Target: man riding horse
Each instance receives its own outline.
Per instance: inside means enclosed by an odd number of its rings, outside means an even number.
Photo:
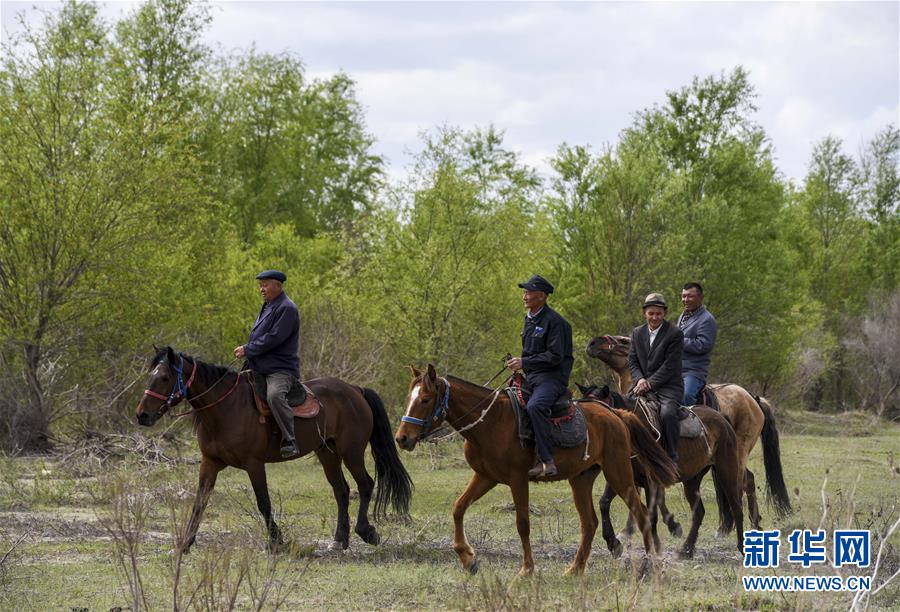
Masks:
[[[526,405],[526,410],[532,421],[536,446],[536,457],[534,466],[528,472],[528,476],[534,478],[550,478],[559,473],[554,461],[550,439],[550,424],[551,410],[555,402],[567,391],[569,378],[573,365],[573,347],[571,326],[562,316],[547,305],[547,297],[555,288],[541,276],[535,275],[517,286],[524,289],[523,302],[527,309],[522,336],[522,357],[511,358],[506,365],[513,371],[522,369],[532,390],[532,394]]]
[[[293,411],[287,397],[290,390],[299,379],[300,373],[299,348],[300,316],[296,305],[282,289],[287,276],[279,270],[267,270],[257,275],[259,290],[264,302],[251,331],[247,344],[236,347],[234,351],[235,357],[247,359],[250,367],[256,375],[265,377],[267,388],[266,399],[284,440],[280,451],[283,458],[294,456],[299,452],[295,440]]]
[[[717,326],[715,318],[703,305],[704,296],[702,286],[695,282],[689,282],[684,285],[681,296],[684,311],[679,317],[677,324],[684,334],[683,347],[682,370],[684,385],[683,405],[691,406],[702,402],[698,395],[707,381],[711,354],[716,340]]]
[[[660,293],[651,293],[645,299],[642,309],[646,323],[634,329],[628,361],[634,383],[630,392],[640,397],[652,392],[661,403],[660,418],[662,429],[662,438],[667,451],[674,463],[678,464],[679,422],[679,405],[684,394],[682,375],[682,365],[683,333],[679,328],[666,321],[667,303]]]

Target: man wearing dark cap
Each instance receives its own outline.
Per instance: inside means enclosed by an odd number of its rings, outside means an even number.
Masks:
[[[664,444],[669,455],[677,465],[677,450],[679,439],[679,405],[683,395],[682,364],[683,334],[679,328],[665,320],[668,305],[660,293],[651,293],[646,298],[642,307],[645,324],[634,329],[628,361],[634,383],[630,392],[637,395],[655,394],[661,404],[660,417]]]
[[[506,365],[513,371],[522,369],[532,389],[532,395],[527,404],[526,409],[532,421],[535,437],[537,455],[535,463],[527,476],[534,478],[546,478],[555,476],[557,472],[550,443],[550,429],[549,420],[553,404],[566,392],[573,364],[572,335],[571,327],[565,319],[546,304],[548,295],[554,291],[553,286],[539,275],[534,275],[527,281],[517,285],[524,290],[523,303],[527,310],[522,337],[522,355],[509,360]]]
[[[251,331],[247,344],[234,348],[234,355],[239,358],[246,358],[255,374],[265,376],[267,387],[266,399],[283,436],[281,451],[282,457],[290,457],[298,453],[295,441],[293,412],[287,400],[287,395],[293,384],[300,377],[299,346],[300,316],[297,306],[283,291],[283,284],[286,280],[286,275],[278,270],[268,270],[257,275],[259,291],[265,301]]]

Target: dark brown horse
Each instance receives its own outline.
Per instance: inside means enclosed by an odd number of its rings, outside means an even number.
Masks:
[[[743,552],[742,478],[738,466],[735,433],[727,420],[720,413],[705,407],[696,406],[692,409],[700,419],[707,432],[706,438],[680,438],[678,448],[678,468],[686,499],[692,510],[692,522],[690,530],[679,554],[684,558],[693,558],[699,530],[705,511],[699,492],[702,479],[708,471],[712,469],[720,516],[727,517],[722,521],[736,528],[738,551]],[[635,413],[647,424],[647,416],[640,410],[636,410],[635,399],[610,391],[607,387],[599,388],[595,385],[585,387],[579,386],[586,399],[593,399],[617,408],[625,408]],[[648,479],[641,473],[642,467],[635,463],[636,481],[646,488],[652,533],[657,547],[659,543],[656,526],[657,509],[664,493],[652,479]],[[610,519],[609,506],[616,493],[607,487],[600,501],[603,530],[608,533],[617,545]]]
[[[526,575],[533,573],[534,563],[530,542],[528,470],[534,463],[534,449],[519,442],[517,420],[507,396],[503,393],[450,376],[439,379],[430,363],[424,373],[414,369],[407,400],[407,411],[394,437],[401,448],[411,450],[445,421],[465,438],[465,457],[473,472],[467,487],[454,504],[454,548],[464,568],[473,573],[477,571],[477,555],[466,538],[463,521],[467,508],[499,483],[509,486],[516,509],[516,524],[523,548],[523,559],[519,574]],[[581,574],[584,570],[598,522],[593,502],[592,487],[601,470],[615,493],[622,497],[635,517],[644,537],[645,551],[654,554],[654,544],[650,534],[646,509],[634,486],[630,457],[634,452],[646,473],[666,485],[675,481],[674,465],[635,416],[623,411],[614,411],[597,403],[581,403],[588,429],[588,440],[584,445],[568,449],[555,449],[554,456],[559,472],[554,480],[569,480],[581,524],[581,540],[575,558],[565,573]]]
[[[743,487],[747,497],[748,519],[754,529],[760,529],[761,519],[756,496],[755,476],[748,468],[748,455],[761,438],[768,497],[778,517],[783,517],[792,511],[781,464],[779,435],[772,408],[764,398],[754,396],[738,385],[730,383],[709,385],[717,399],[722,413],[732,426],[736,435],[739,466],[744,476]],[[601,360],[612,370],[619,392],[624,395],[630,390],[632,379],[627,360],[631,342],[628,336],[607,336],[594,337],[588,344],[586,349],[588,356]],[[727,525],[720,525],[720,530],[727,530]]]
[[[228,465],[248,472],[258,506],[268,530],[269,547],[274,549],[284,544],[282,533],[273,519],[264,464],[283,461],[280,454],[281,435],[271,416],[262,422],[254,404],[252,387],[246,377],[230,369],[208,364],[168,348],[157,350],[150,364],[151,371],[147,391],[137,407],[137,420],[140,425],[151,426],[173,406],[186,398],[201,452],[199,486],[190,522],[182,540],[182,548],[186,552],[194,542],[201,518],[220,471]],[[364,454],[367,444],[371,444],[376,471],[375,516],[383,515],[389,505],[400,515],[407,516],[413,483],[400,460],[391,435],[390,423],[382,401],[373,390],[354,386],[335,378],[319,378],[305,382],[323,405],[317,417],[308,419],[294,418],[296,440],[301,453],[292,459],[315,452],[331,485],[338,508],[338,519],[334,537],[335,543],[345,549],[349,546],[349,487],[343,474],[342,463],[350,472],[358,487],[360,504],[354,531],[368,544],[379,544],[380,537],[368,518],[368,509],[375,483],[365,468]]]

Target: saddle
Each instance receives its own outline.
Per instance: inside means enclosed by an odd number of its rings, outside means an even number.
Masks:
[[[699,417],[693,411],[690,407],[680,406],[678,414],[679,422],[679,437],[684,438],[696,438],[701,436],[706,437],[706,429]],[[650,397],[638,397],[635,403],[635,412],[641,411],[656,431],[660,431],[660,415],[661,405],[659,401]]]
[[[533,391],[531,386],[521,372],[516,372],[506,381],[508,393],[511,389],[515,389],[516,399],[520,406],[524,408],[531,396]],[[567,389],[565,393],[551,406],[551,420],[569,417],[571,419],[571,409],[574,408],[574,404],[571,391]]]
[[[721,413],[718,399],[714,392],[714,389],[708,384],[704,383],[699,392],[697,398],[699,403],[696,405],[702,405]]]
[[[321,403],[309,387],[296,379],[287,395],[287,399],[295,417],[307,419],[316,417],[321,409]],[[271,416],[271,410],[266,399],[267,395],[267,386],[265,376],[257,376],[251,371],[247,371],[254,394],[255,405],[259,414],[259,423],[265,423],[265,417]]]
[[[587,435],[586,421],[581,410],[571,398],[571,392],[567,391],[553,406],[550,420],[550,446],[561,448],[572,448],[586,443]],[[517,373],[508,380],[506,391],[517,418],[519,437],[523,442],[534,443],[534,434],[532,422],[524,408],[531,393],[523,390],[524,377]]]

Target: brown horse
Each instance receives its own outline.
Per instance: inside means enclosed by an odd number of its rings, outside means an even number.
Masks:
[[[201,518],[220,471],[228,465],[248,472],[259,509],[265,520],[271,550],[279,548],[284,542],[281,531],[273,519],[264,464],[283,461],[280,454],[281,434],[271,417],[262,421],[255,407],[251,384],[246,377],[230,369],[208,364],[168,348],[158,350],[150,364],[151,373],[147,389],[137,408],[137,420],[140,425],[151,426],[173,406],[185,399],[189,405],[201,453],[199,485],[190,522],[182,540],[182,548],[186,553],[194,542]],[[371,444],[376,470],[375,516],[384,515],[389,504],[400,515],[407,516],[413,483],[400,460],[391,435],[390,423],[382,401],[373,390],[354,386],[335,378],[317,378],[306,383],[323,405],[316,418],[294,420],[296,439],[300,453],[291,459],[315,452],[331,485],[338,508],[338,521],[334,536],[335,544],[345,549],[349,546],[349,489],[341,465],[346,466],[358,486],[360,504],[354,531],[368,544],[378,544],[381,538],[368,518],[368,508],[375,484],[365,468],[364,453],[367,444]]]
[[[528,470],[534,463],[534,449],[520,443],[516,416],[506,394],[450,376],[439,378],[430,363],[424,373],[414,369],[407,400],[407,411],[394,437],[401,448],[411,450],[445,421],[465,438],[465,457],[473,472],[467,487],[454,504],[454,549],[465,569],[474,574],[478,568],[475,552],[466,538],[463,521],[467,508],[499,483],[509,486],[516,509],[516,524],[523,548],[523,559],[519,575],[529,575],[535,570],[530,541]],[[593,484],[601,469],[613,491],[624,499],[642,531],[646,553],[652,555],[655,551],[648,524],[647,511],[634,486],[630,457],[634,451],[645,472],[665,485],[675,482],[674,465],[635,416],[623,411],[614,411],[596,402],[581,404],[587,425],[588,437],[585,445],[568,449],[555,449],[554,457],[559,473],[553,480],[569,480],[581,524],[581,540],[575,557],[565,574],[579,574],[584,571],[598,523],[592,497]]]
[[[679,553],[682,558],[693,558],[698,533],[705,511],[699,492],[702,479],[711,468],[721,517],[727,515],[729,524],[736,525],[737,546],[739,551],[743,552],[742,478],[738,468],[736,438],[732,427],[720,413],[706,407],[698,406],[692,409],[700,419],[707,433],[706,438],[680,438],[678,448],[678,468],[686,499],[692,510],[692,522],[690,531]],[[636,410],[636,399],[612,392],[606,387],[599,388],[595,385],[585,387],[578,385],[583,394],[583,399],[595,400],[616,408],[624,408],[636,413],[643,423],[648,424],[646,414],[641,410]],[[635,465],[635,481],[646,488],[652,533],[658,550],[660,547],[656,526],[658,502],[662,493],[657,484],[640,473],[640,465]],[[613,534],[609,508],[615,493],[607,487],[600,501],[603,530],[609,534]],[[619,541],[613,537],[614,544]]]
[[[747,467],[749,454],[761,436],[768,497],[778,517],[783,517],[791,512],[791,505],[784,479],[781,462],[779,436],[772,408],[764,398],[751,395],[747,390],[735,384],[725,383],[707,385],[713,390],[723,414],[728,420],[736,433],[739,466],[744,476],[743,488],[747,496],[749,521],[754,529],[760,529],[760,515],[756,495],[755,476]],[[612,371],[620,393],[624,395],[630,390],[632,379],[627,359],[632,339],[626,336],[597,336],[588,343],[587,354],[604,362]],[[727,525],[720,525],[720,530],[727,530]]]

